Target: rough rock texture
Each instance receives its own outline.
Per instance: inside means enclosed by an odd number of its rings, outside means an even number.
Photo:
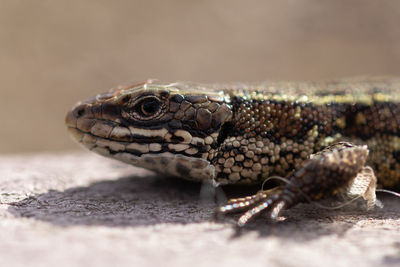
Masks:
[[[400,266],[400,199],[390,196],[378,195],[386,207],[371,212],[349,209],[330,211],[307,204],[300,205],[284,213],[286,220],[278,223],[268,223],[261,218],[253,222],[243,231],[237,233],[228,220],[217,223],[210,221],[215,205],[207,201],[199,201],[200,195],[207,200],[210,194],[200,194],[201,185],[169,178],[86,153],[71,152],[59,154],[41,154],[0,156],[0,266],[189,266],[322,266]],[[255,188],[225,188],[229,196],[237,196],[240,191],[251,192]]]

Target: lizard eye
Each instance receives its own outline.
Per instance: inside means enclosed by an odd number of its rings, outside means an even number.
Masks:
[[[157,114],[161,107],[161,101],[155,97],[147,97],[147,98],[140,100],[138,104],[137,102],[136,109],[135,107],[137,113],[143,116],[148,117]]]

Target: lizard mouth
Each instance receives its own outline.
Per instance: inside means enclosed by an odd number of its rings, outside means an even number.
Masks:
[[[94,135],[89,132],[85,132],[75,127],[68,126],[68,130],[72,137],[86,148],[99,154],[110,158],[117,159],[130,164],[160,173],[192,180],[197,181],[203,181],[207,180],[214,181],[215,175],[215,167],[206,159],[206,156],[198,157],[188,154],[189,150],[198,151],[197,148],[186,145],[188,149],[174,152],[171,148],[171,144],[177,148],[184,149],[183,145],[171,143],[136,143],[120,142]],[[207,156],[207,153],[202,154]]]
[[[145,154],[159,154],[167,152],[184,155],[189,157],[193,157],[207,159],[207,153],[206,148],[200,141],[196,144],[188,143],[180,143],[176,141],[172,142],[167,142],[160,137],[150,139],[139,135],[132,134],[130,141],[123,141],[106,136],[98,135],[94,134],[90,131],[86,131],[76,127],[68,126],[68,131],[75,140],[86,148],[93,151],[98,152],[101,154],[109,154],[113,155],[122,152],[129,153],[139,157]]]
[[[79,106],[68,113],[66,119],[66,123],[68,127],[68,131],[75,141],[86,148],[101,155],[164,174],[171,176],[180,177],[196,181],[213,180],[215,176],[215,168],[207,159],[208,155],[204,141],[199,138],[189,137],[187,132],[182,131],[180,132],[176,131],[174,136],[169,136],[166,128],[149,131],[138,129],[123,127],[116,122],[99,118],[83,116],[85,107]]]

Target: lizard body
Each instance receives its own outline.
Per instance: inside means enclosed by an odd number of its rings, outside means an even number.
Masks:
[[[265,209],[269,209],[271,218],[277,217],[280,211],[307,199],[317,200],[337,194],[359,180],[364,195],[371,203],[375,202],[375,184],[377,176],[379,186],[396,190],[400,190],[400,79],[364,79],[314,83],[273,82],[250,85],[243,84],[209,85],[186,83],[163,83],[151,80],[141,83],[121,86],[80,103],[67,114],[66,121],[69,131],[82,145],[99,154],[162,173],[198,181],[209,181],[215,184],[249,184],[260,183],[270,176],[285,176],[290,182],[271,190],[262,191],[251,197],[233,200],[218,210],[223,213],[242,209],[247,210],[238,223],[242,226],[254,215]]]

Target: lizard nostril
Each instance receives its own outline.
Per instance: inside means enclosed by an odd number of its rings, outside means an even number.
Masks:
[[[76,108],[75,113],[77,117],[77,118],[82,117],[85,113],[85,108],[84,106],[80,106]]]

